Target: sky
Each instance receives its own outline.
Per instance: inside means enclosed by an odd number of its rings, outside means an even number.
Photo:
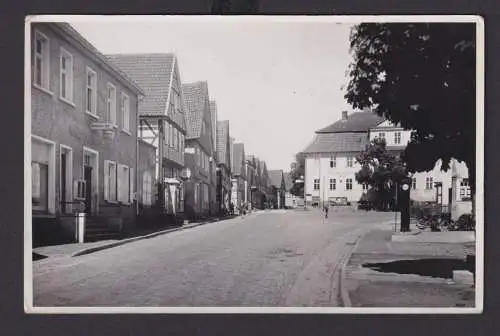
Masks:
[[[117,21],[69,21],[85,38],[104,54],[125,53],[176,53],[182,83],[207,81],[210,97],[218,103],[218,120],[230,120],[230,135],[238,142],[244,142],[246,155],[253,154],[266,162],[268,169],[282,169],[288,172],[296,154],[301,151],[312,141],[315,131],[332,123],[340,118],[342,110],[352,110],[344,98],[342,87],[348,83],[346,71],[351,60],[349,52],[349,40],[350,24],[329,22],[280,22],[218,19],[208,20],[170,20],[165,16],[165,20]]]

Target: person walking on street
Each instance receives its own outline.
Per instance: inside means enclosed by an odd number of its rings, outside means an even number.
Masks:
[[[329,209],[328,204],[326,204],[324,205],[325,219],[329,218],[328,217],[328,213]]]

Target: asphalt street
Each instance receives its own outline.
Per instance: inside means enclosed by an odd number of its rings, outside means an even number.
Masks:
[[[338,265],[351,251],[357,238],[376,226],[390,227],[394,214],[344,210],[330,212],[329,220],[325,220],[319,210],[272,210],[176,232],[138,241],[87,255],[54,261],[42,260],[33,263],[33,306],[67,306],[78,307],[101,306],[164,306],[270,307],[281,306],[338,306]]]

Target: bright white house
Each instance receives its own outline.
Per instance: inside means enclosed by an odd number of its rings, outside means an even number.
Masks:
[[[356,161],[356,157],[366,146],[369,142],[378,137],[385,138],[388,150],[397,153],[402,152],[410,140],[411,131],[402,128],[369,111],[355,112],[350,115],[344,110],[341,119],[326,127],[317,131],[313,140],[304,150],[305,160],[305,178],[306,200],[308,204],[321,204],[328,202],[345,202],[356,203],[369,186],[358,184],[355,179],[355,174],[361,167]],[[413,174],[410,198],[418,202],[437,202],[445,206],[451,206],[453,217],[457,217],[461,213],[470,212],[471,207],[467,168],[464,163],[453,160],[451,169],[446,172],[441,171],[441,161],[439,160],[432,171]],[[439,181],[443,186],[437,192],[435,185]]]

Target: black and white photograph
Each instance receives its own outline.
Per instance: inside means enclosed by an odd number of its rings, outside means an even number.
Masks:
[[[483,311],[484,239],[484,22],[479,16],[169,16],[44,15],[25,17],[25,150],[24,305],[26,313],[368,313],[420,313],[473,314]]]

